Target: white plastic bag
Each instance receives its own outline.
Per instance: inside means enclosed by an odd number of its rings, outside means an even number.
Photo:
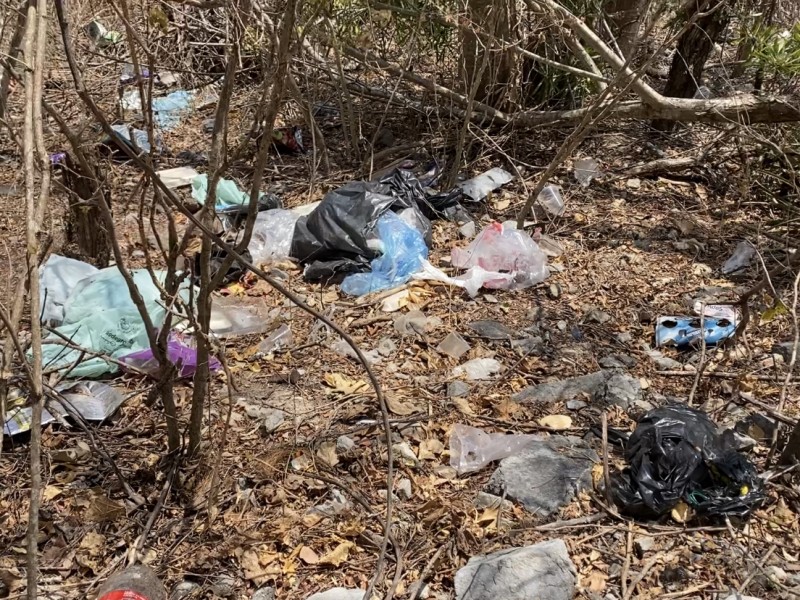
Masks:
[[[295,224],[300,215],[292,210],[273,209],[261,212],[257,215],[248,249],[255,265],[259,265],[272,260],[286,259],[289,255],[294,232]]]
[[[464,287],[473,297],[481,286],[491,289],[523,289],[545,280],[549,274],[546,255],[526,232],[515,229],[513,223],[493,223],[484,229],[466,249],[456,248],[452,250],[451,259],[453,266],[469,270],[466,274],[458,278],[464,281]]]
[[[458,475],[476,471],[481,469],[493,461],[502,459],[512,455],[534,441],[541,440],[542,436],[531,434],[518,434],[488,433],[480,429],[460,424],[454,424],[451,430],[450,441],[450,467],[457,469]]]
[[[63,321],[64,313],[64,305],[72,290],[79,281],[98,272],[97,268],[87,263],[55,254],[50,254],[40,274],[39,286],[41,299],[43,307],[41,319],[43,323],[50,323],[57,325]]]

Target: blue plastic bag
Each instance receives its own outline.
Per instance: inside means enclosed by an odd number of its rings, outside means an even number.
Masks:
[[[341,286],[342,291],[348,295],[359,296],[395,287],[408,281],[412,275],[420,270],[423,262],[428,256],[428,248],[421,234],[392,211],[387,211],[378,219],[377,226],[378,237],[382,246],[382,254],[371,262],[371,272],[351,274],[344,279]]]

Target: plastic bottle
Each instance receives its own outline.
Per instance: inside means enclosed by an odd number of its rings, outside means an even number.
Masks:
[[[166,600],[167,596],[166,589],[154,571],[145,565],[136,565],[125,569],[111,576],[100,588],[98,595],[98,600]]]

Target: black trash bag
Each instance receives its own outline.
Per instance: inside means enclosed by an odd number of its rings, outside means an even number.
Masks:
[[[460,224],[474,220],[472,216],[463,206],[461,202],[464,198],[462,190],[457,187],[450,191],[436,194],[428,194],[421,183],[411,171],[403,169],[395,169],[380,179],[380,182],[388,185],[398,194],[403,194],[414,199],[422,213],[430,220],[443,219],[453,221]]]
[[[291,256],[306,264],[304,276],[309,281],[330,280],[335,276],[368,270],[371,261],[379,255],[375,230],[378,218],[388,210],[393,210],[405,221],[420,231],[429,247],[431,243],[431,228],[429,220],[422,214],[417,204],[417,191],[413,183],[401,177],[385,182],[351,182],[340,188],[327,193],[319,205],[306,217],[302,217],[296,222],[291,248]]]
[[[218,287],[222,287],[229,284],[240,280],[246,273],[248,269],[244,267],[236,261],[233,261],[220,283]],[[224,261],[228,255],[227,251],[221,248],[214,248],[212,251],[210,265],[211,269],[210,278],[213,279],[222,267]],[[194,283],[199,284],[203,266],[201,259],[201,253],[197,252],[194,256],[194,272],[193,277]],[[248,250],[246,250],[240,254],[247,262],[252,263],[252,258]]]
[[[615,502],[623,512],[638,518],[654,518],[667,513],[682,499],[699,514],[711,517],[729,516],[746,517],[764,500],[763,483],[753,465],[733,448],[733,436],[717,434],[717,427],[705,412],[682,405],[670,405],[649,411],[639,421],[635,430],[626,442],[625,457],[629,467],[612,478],[612,494]]]

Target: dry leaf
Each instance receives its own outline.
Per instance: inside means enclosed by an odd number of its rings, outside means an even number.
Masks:
[[[328,393],[340,393],[346,395],[351,395],[360,391],[364,391],[368,384],[362,380],[351,380],[338,373],[325,373],[324,378],[327,385],[333,389]]]
[[[43,500],[46,502],[53,499],[61,494],[62,490],[55,486],[49,485],[44,488],[43,494]]]
[[[417,408],[409,401],[400,399],[393,394],[387,394],[385,397],[387,406],[390,412],[396,415],[403,416],[407,416],[417,412]]]
[[[319,563],[320,559],[318,555],[311,548],[307,546],[303,546],[300,551],[298,557],[305,563],[309,565],[315,565]]]
[[[671,511],[671,515],[674,520],[679,523],[685,523],[691,516],[691,509],[686,503],[681,500],[675,506]]]
[[[461,413],[468,416],[474,416],[475,414],[468,401],[464,398],[452,398],[452,402]]]
[[[607,575],[597,570],[592,570],[590,574],[587,577],[586,585],[583,587],[588,587],[589,590],[595,592],[601,592],[605,590],[608,577]]]
[[[105,494],[102,488],[94,488],[81,494],[75,500],[76,506],[86,509],[83,516],[86,520],[99,523],[104,522],[111,522],[121,517],[125,516],[125,508],[122,502],[108,498]]]
[[[549,415],[539,420],[538,423],[543,427],[547,427],[556,430],[560,430],[569,429],[572,425],[572,418],[566,415]]]
[[[418,460],[436,460],[438,455],[440,455],[444,450],[444,445],[438,439],[433,438],[422,441],[419,446],[418,455]]]
[[[102,534],[89,530],[83,537],[79,546],[79,550],[85,550],[89,556],[98,556],[102,554],[106,538]]]
[[[356,546],[351,542],[342,542],[333,550],[320,559],[320,564],[328,564],[338,568],[342,563],[346,562],[349,556],[350,549]]]
[[[317,451],[316,455],[320,460],[330,467],[334,467],[340,462],[336,450],[336,441],[329,441],[321,443]]]

